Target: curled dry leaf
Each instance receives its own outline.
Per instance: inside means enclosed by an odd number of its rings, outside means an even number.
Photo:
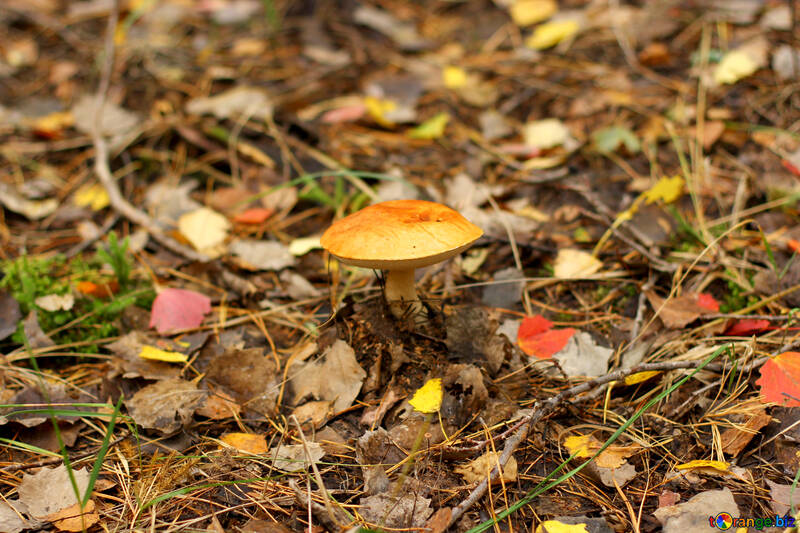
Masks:
[[[475,483],[487,479],[490,473],[495,467],[499,467],[499,453],[490,451],[465,465],[455,467],[454,472],[460,475],[469,483]],[[502,481],[507,483],[516,481],[517,477],[517,461],[512,455],[501,470],[501,475]],[[496,478],[493,483],[500,483],[500,478]]]

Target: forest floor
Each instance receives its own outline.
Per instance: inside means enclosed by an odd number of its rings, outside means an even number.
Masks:
[[[609,532],[785,531],[799,515],[800,429],[800,224],[800,2],[776,0],[562,0],[293,2],[274,0],[4,0],[0,5],[0,380],[0,530],[278,532],[323,530]],[[449,205],[483,230],[483,236],[457,258],[416,271],[423,313],[394,319],[383,298],[381,272],[342,265],[320,247],[320,236],[331,223],[373,203],[398,199],[431,200]]]

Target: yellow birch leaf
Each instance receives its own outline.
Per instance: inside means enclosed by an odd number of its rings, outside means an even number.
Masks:
[[[247,433],[228,433],[221,436],[220,440],[224,443],[243,452],[254,454],[264,454],[268,452],[265,436]]]
[[[549,48],[565,40],[574,36],[578,31],[580,26],[576,20],[559,20],[545,23],[537,27],[532,34],[525,41],[526,46],[537,50],[541,50]]]
[[[176,363],[184,363],[188,361],[188,357],[185,354],[178,352],[162,350],[148,345],[144,345],[141,350],[139,356],[144,359]]]
[[[554,277],[561,279],[568,279],[583,278],[591,276],[599,271],[603,266],[602,262],[591,254],[582,250],[572,249],[560,249],[553,265],[554,271]]]
[[[556,0],[518,0],[510,7],[510,15],[515,24],[522,27],[529,26],[545,20],[549,18],[556,13],[558,7]]]
[[[523,134],[525,145],[541,149],[549,149],[563,144],[569,139],[570,133],[569,129],[558,119],[552,118],[529,122],[525,125],[523,130]]]
[[[442,382],[441,378],[434,378],[429,380],[420,388],[416,391],[409,403],[416,411],[426,414],[437,412],[441,405],[443,393],[442,386]]]
[[[640,372],[627,376],[624,380],[625,385],[632,385],[644,382],[655,376],[660,374],[660,371],[645,371],[644,372]]]
[[[717,84],[733,84],[741,79],[754,73],[758,68],[757,62],[748,54],[744,51],[740,50],[734,50],[727,53],[718,64],[714,72],[714,79]]]
[[[468,80],[467,73],[462,68],[454,66],[448,66],[443,69],[442,77],[444,85],[450,89],[457,89],[465,87]]]
[[[193,211],[181,215],[178,220],[178,230],[197,250],[214,258],[219,257],[224,249],[223,245],[231,225],[227,218],[213,210],[206,207],[202,207]]]
[[[88,184],[83,186],[76,191],[74,198],[74,203],[80,207],[88,207],[94,211],[98,211],[108,206],[110,202],[109,197],[104,187],[97,183],[93,184]]]
[[[675,467],[676,470],[681,470],[698,469],[709,468],[723,472],[728,472],[729,470],[730,464],[724,461],[704,460],[693,460]]]
[[[548,520],[543,522],[536,528],[535,533],[588,533],[587,524],[583,523],[571,525],[563,523],[557,520]]]
[[[683,193],[684,180],[681,176],[677,175],[672,177],[661,177],[656,184],[648,190],[643,193],[646,203],[651,204],[659,200],[665,203],[671,203],[678,199]]]
[[[376,98],[377,97],[367,96],[364,100],[364,104],[368,113],[372,119],[382,126],[389,128],[395,126],[394,122],[386,118],[386,114],[396,109],[398,104],[392,100]]]
[[[441,112],[412,129],[408,131],[408,136],[414,139],[436,139],[443,136],[446,126],[451,116],[445,112]]]
[[[574,455],[578,458],[587,458],[593,456],[596,451],[599,447],[599,442],[590,435],[576,435],[565,438],[564,445],[567,448],[571,455]]]

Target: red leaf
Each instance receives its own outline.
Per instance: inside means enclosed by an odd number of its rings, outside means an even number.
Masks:
[[[789,351],[767,361],[760,369],[761,376],[755,383],[761,387],[761,392],[764,402],[772,402],[789,407],[800,407],[800,353]]]
[[[725,330],[724,335],[733,336],[750,336],[756,334],[761,333],[769,328],[770,322],[764,319],[742,319],[733,323]]]
[[[795,239],[788,239],[786,243],[788,249],[793,252],[796,253],[800,253],[800,241],[799,241]]]
[[[569,340],[575,332],[575,328],[551,329],[552,323],[540,315],[535,315],[524,319],[519,329],[517,343],[525,354],[544,359],[549,358],[564,348]]]
[[[258,224],[262,223],[270,217],[274,212],[274,210],[263,208],[250,208],[235,216],[233,220],[238,223],[249,224]]]
[[[174,329],[194,328],[201,324],[205,315],[211,311],[211,303],[209,298],[199,293],[188,290],[169,288],[160,292],[153,303],[149,327],[155,327],[160,334]]]
[[[782,163],[785,168],[796,176],[800,177],[800,169],[787,159],[782,159]]]
[[[697,305],[703,309],[715,312],[719,312],[719,304],[711,294],[705,293],[698,293],[696,297],[697,299]]]

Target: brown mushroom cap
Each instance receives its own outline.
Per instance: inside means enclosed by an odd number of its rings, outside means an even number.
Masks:
[[[452,257],[468,247],[483,234],[482,230],[451,208],[437,203],[418,200],[396,200],[383,202],[369,206],[334,223],[321,237],[321,244],[326,250],[345,264],[362,267],[390,270],[395,269],[411,269],[431,265]]]

